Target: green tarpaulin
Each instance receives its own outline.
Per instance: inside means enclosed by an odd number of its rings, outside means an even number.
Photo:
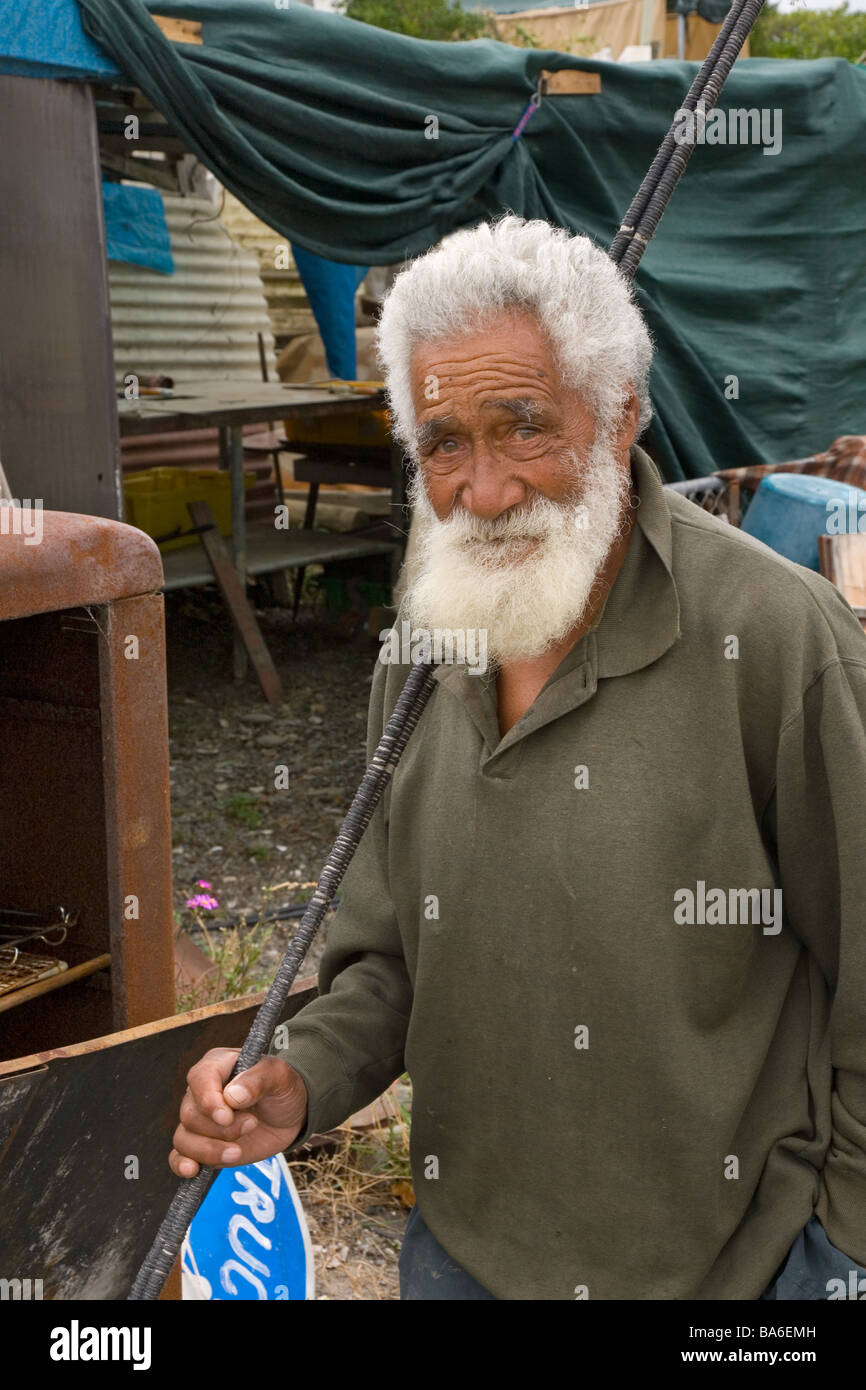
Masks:
[[[145,92],[222,182],[276,231],[323,257],[355,264],[385,264],[422,252],[448,232],[506,208],[586,233],[607,247],[697,68],[689,63],[612,64],[484,41],[456,44],[417,41],[297,4],[282,9],[276,0],[154,0],[154,13],[203,21],[203,44],[175,45],[158,32],[141,0],[78,0],[87,30]],[[656,418],[650,448],[668,478],[703,475],[717,468],[801,457],[825,448],[839,434],[866,432],[866,69],[840,61],[740,60],[727,83],[720,108],[765,111],[766,147],[782,149],[767,155],[761,143],[719,143],[698,148],[638,272],[637,291],[659,349],[652,384]],[[547,97],[516,143],[511,136],[544,69],[572,68],[601,74],[601,94]],[[727,116],[714,133],[732,131]]]

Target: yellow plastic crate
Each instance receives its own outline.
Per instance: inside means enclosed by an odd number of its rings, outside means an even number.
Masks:
[[[348,413],[335,416],[306,419],[295,418],[284,421],[285,438],[290,442],[325,444],[340,444],[374,446],[388,446],[390,442],[390,414],[386,409],[370,412],[359,408],[358,414]],[[352,386],[382,388],[383,382],[349,382],[334,379],[326,383],[314,383],[346,388]],[[359,391],[359,401],[363,400],[363,393]]]
[[[224,536],[231,536],[231,480],[228,471],[213,469],[190,469],[179,467],[157,467],[125,477],[123,481],[126,521],[154,538],[169,533],[179,527],[185,530],[193,525],[186,505],[188,501],[201,500],[209,504],[219,531]],[[167,551],[198,543],[198,535],[192,535],[161,543],[160,550]],[[245,475],[244,484],[247,489],[255,483],[255,477]]]

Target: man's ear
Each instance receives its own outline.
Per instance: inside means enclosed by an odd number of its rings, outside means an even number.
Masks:
[[[627,454],[636,439],[640,412],[640,405],[637,395],[632,387],[629,396],[623,408],[614,442],[617,453]]]

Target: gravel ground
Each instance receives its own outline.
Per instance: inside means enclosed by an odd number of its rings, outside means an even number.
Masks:
[[[303,609],[296,625],[287,609],[259,609],[257,615],[283,683],[284,699],[276,706],[267,705],[253,676],[236,685],[231,677],[232,637],[227,617],[214,591],[196,590],[166,596],[175,910],[187,927],[193,924],[185,903],[200,879],[208,882],[221,907],[207,917],[219,922],[303,902],[308,897],[366,765],[365,751],[367,704],[378,642],[364,634],[347,638],[325,609],[316,615]],[[263,959],[272,965],[282,953],[293,925],[278,925]],[[313,974],[324,944],[325,932],[301,970]],[[275,789],[275,768],[287,768],[289,789]]]
[[[303,606],[296,624],[289,610],[270,607],[256,613],[283,683],[283,702],[269,707],[252,674],[240,685],[232,680],[232,629],[215,589],[170,592],[166,597],[175,912],[186,929],[196,926],[185,899],[198,892],[211,892],[220,908],[204,915],[219,922],[303,902],[309,895],[366,766],[366,714],[378,640],[329,611]],[[381,1199],[361,1213],[333,1202],[321,1203],[312,1194],[305,1202],[316,1259],[317,1298],[334,1299],[397,1299],[397,1255],[407,1212],[400,1199]],[[245,993],[270,976],[293,930],[292,922],[276,926],[258,962],[259,975],[236,992]],[[300,972],[314,974],[327,936],[327,921]],[[275,767],[288,768],[288,790],[275,790]],[[208,891],[195,886],[200,879],[211,885]]]

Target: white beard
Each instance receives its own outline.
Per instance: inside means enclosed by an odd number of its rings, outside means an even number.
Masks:
[[[415,573],[410,577],[405,596],[406,616],[413,628],[486,632],[486,651],[494,664],[534,659],[562,640],[586,614],[596,580],[616,538],[627,523],[631,479],[605,438],[594,444],[584,463],[573,457],[575,484],[573,497],[556,503],[538,493],[528,503],[493,520],[477,518],[460,505],[445,521],[438,521],[419,472],[409,482],[408,497],[414,508],[416,551]],[[527,550],[528,539],[536,542]]]

